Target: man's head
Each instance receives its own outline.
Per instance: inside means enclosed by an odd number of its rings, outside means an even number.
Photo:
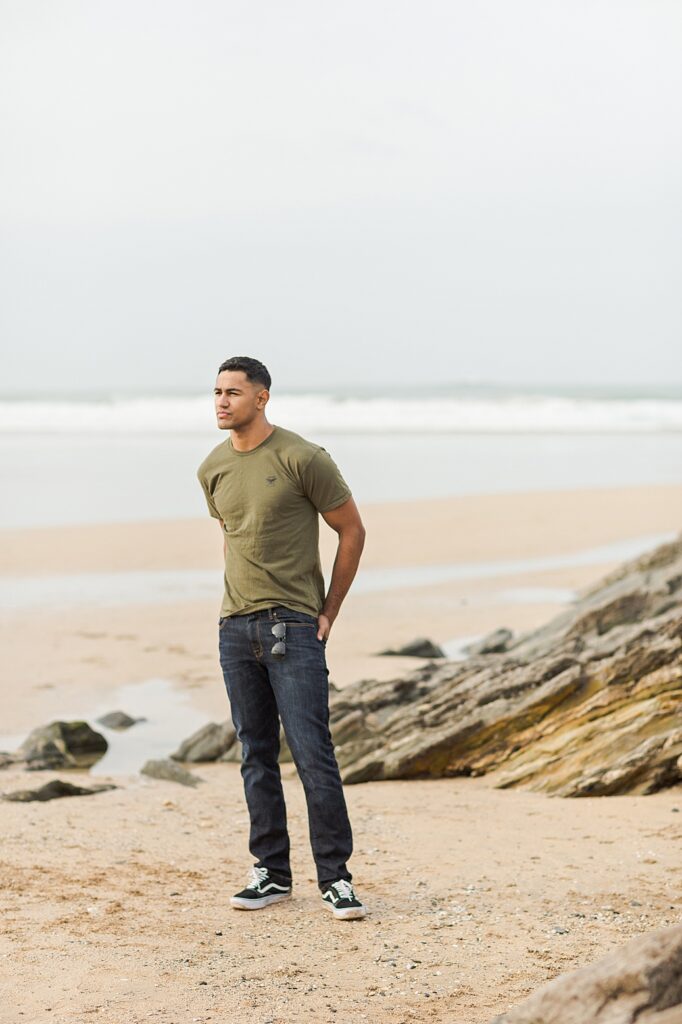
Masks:
[[[247,427],[263,413],[268,400],[271,377],[263,363],[250,357],[237,356],[224,361],[219,368],[214,393],[217,421],[219,429],[231,429],[238,430]]]

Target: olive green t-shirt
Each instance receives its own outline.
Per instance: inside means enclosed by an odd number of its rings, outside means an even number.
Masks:
[[[275,426],[273,432],[253,450],[241,452],[234,449],[229,438],[212,450],[197,471],[211,516],[223,521],[226,546],[222,616],[243,614],[279,604],[317,616],[323,607],[325,592],[319,554],[319,513],[334,509],[351,497],[351,492],[327,450],[291,431]]]

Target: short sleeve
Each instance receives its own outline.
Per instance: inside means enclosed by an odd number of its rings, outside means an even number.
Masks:
[[[302,472],[302,484],[306,495],[318,512],[324,512],[332,510],[345,502],[351,497],[351,491],[336,465],[327,451],[321,448],[313,457]]]
[[[222,521],[222,517],[218,511],[213,501],[213,499],[202,476],[198,474],[198,478],[201,485],[210,515],[215,518]]]

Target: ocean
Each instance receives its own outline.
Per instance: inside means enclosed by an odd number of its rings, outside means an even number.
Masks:
[[[274,392],[268,407],[268,420],[298,432],[328,449],[360,503],[458,495],[682,482],[682,388],[636,389],[450,385],[439,388]],[[207,515],[195,470],[209,450],[227,437],[215,425],[211,395],[185,394],[145,395],[141,394],[22,396],[0,396],[0,526],[9,527],[187,518]]]

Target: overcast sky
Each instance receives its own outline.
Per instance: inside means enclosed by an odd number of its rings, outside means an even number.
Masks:
[[[210,388],[218,362],[233,354],[252,354],[266,361],[278,386],[475,380],[582,383],[682,383],[682,60],[682,4],[677,0],[347,0],[335,4],[311,0],[0,0],[0,178],[2,391]]]

